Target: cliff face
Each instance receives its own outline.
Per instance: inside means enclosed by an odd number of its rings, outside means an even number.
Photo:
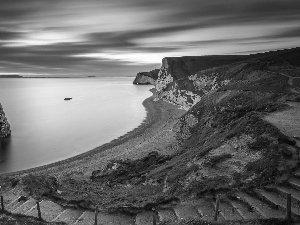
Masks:
[[[10,135],[11,133],[10,126],[5,116],[5,114],[3,110],[1,103],[0,105],[0,138],[4,138]]]
[[[154,85],[156,80],[158,79],[158,75],[159,69],[154,69],[156,70],[153,70],[149,72],[139,72],[136,77],[134,81],[133,80],[133,84],[142,85],[147,85],[149,84]]]
[[[214,76],[206,75],[202,76],[197,74],[198,71],[207,69],[208,68],[214,67],[247,59],[248,56],[208,56],[198,57],[170,57],[162,59],[162,65],[158,75],[158,78],[155,85],[158,92],[158,98],[169,102],[175,104],[180,105],[184,109],[188,109],[200,100],[203,95],[210,89],[215,89],[221,86],[227,82],[225,81],[222,83],[216,84]]]
[[[279,70],[291,69],[290,66],[298,64],[296,50],[291,51],[285,50],[278,52],[273,52],[262,54],[243,56],[214,56],[192,57],[175,57],[163,59],[161,68],[155,85],[158,92],[158,98],[174,104],[180,105],[182,108],[187,110],[201,100],[201,98],[212,91],[219,89],[225,86],[233,85],[237,88],[250,87],[257,88],[258,80],[263,74],[263,79],[258,81],[261,82],[260,87],[270,88],[269,85],[281,85],[280,80],[287,80],[287,77],[274,77],[271,73]],[[264,70],[269,70],[269,73],[265,73]],[[287,88],[282,86],[277,88]],[[275,80],[271,81],[272,76]],[[273,57],[277,54],[277,57]]]

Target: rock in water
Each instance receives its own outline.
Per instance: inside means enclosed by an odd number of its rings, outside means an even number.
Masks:
[[[10,125],[8,122],[4,112],[1,103],[0,106],[0,138],[4,138],[10,135],[11,134]]]

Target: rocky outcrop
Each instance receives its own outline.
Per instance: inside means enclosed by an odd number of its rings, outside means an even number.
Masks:
[[[4,112],[1,103],[0,106],[0,138],[4,138],[10,135],[11,133],[10,126],[8,122]]]
[[[136,77],[134,81],[133,80],[133,84],[140,85],[149,85],[147,84],[154,85],[155,83],[155,82],[158,78],[159,69],[156,69],[149,72],[139,72]]]
[[[163,165],[166,161],[170,160],[170,156],[161,156],[156,152],[151,152],[145,157],[141,160],[114,161],[108,164],[104,170],[93,171],[91,178],[94,181],[98,181],[102,183],[106,183],[111,186],[118,184],[125,184],[129,182],[131,183],[138,184],[145,182],[145,176],[149,170],[153,169],[159,165]]]

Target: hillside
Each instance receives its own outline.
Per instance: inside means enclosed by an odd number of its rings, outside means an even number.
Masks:
[[[189,64],[192,57],[174,58],[164,58],[156,85],[158,93],[158,98],[180,106],[188,110],[175,126],[177,140],[181,147],[177,154],[165,163],[148,174],[148,179],[159,180],[164,180],[167,188],[164,195],[175,196],[185,196],[202,195],[219,189],[254,188],[263,187],[283,182],[290,172],[298,166],[299,136],[299,119],[297,115],[300,102],[300,81],[299,70],[300,48],[253,56],[245,56],[248,60],[240,61],[232,55],[232,59],[240,62],[214,67],[219,64],[223,64],[223,60],[217,57],[215,62],[205,66],[214,68],[207,68],[197,63],[199,67]],[[288,118],[295,124],[287,127],[293,130],[293,132],[280,130],[281,121],[272,122],[273,115],[282,114],[287,114],[291,111],[295,111],[293,115]],[[207,61],[208,57],[198,57],[196,62]],[[203,69],[193,74],[196,68]]]

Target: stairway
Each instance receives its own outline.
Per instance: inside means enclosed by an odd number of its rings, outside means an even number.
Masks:
[[[276,187],[269,189],[267,189],[255,190],[256,194],[262,199],[270,204],[274,207],[276,208],[280,208],[283,210],[287,209],[286,208],[286,198],[287,194],[291,194],[292,201],[291,204],[291,208],[292,214],[296,216],[300,216],[300,168],[293,173],[293,175],[287,181],[285,185],[276,186]]]
[[[218,217],[218,221],[231,220],[245,220],[261,218],[284,218],[286,203],[285,197],[286,193],[292,193],[292,215],[299,215],[298,204],[300,200],[300,169],[289,181],[288,185],[279,187],[272,189],[262,189],[256,190],[251,194],[243,192],[238,192],[231,196],[222,196],[221,198]],[[182,203],[173,207],[169,207],[161,208],[156,211],[147,211],[135,215],[99,213],[97,218],[98,224],[113,225],[148,225],[159,224],[165,222],[170,222],[166,224],[175,224],[182,221],[199,220],[201,219],[211,221],[214,219],[215,204],[215,199],[211,198],[205,198]],[[94,211],[70,208],[65,208],[49,200],[42,200],[40,203],[41,215],[44,220],[48,222],[64,222],[71,225],[94,225],[95,215]],[[2,194],[4,198],[5,209],[10,212],[22,214],[30,216],[38,217],[36,200],[32,198],[19,198],[23,195],[22,190],[15,188]]]

